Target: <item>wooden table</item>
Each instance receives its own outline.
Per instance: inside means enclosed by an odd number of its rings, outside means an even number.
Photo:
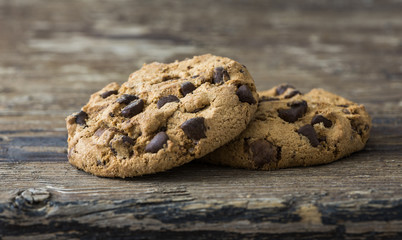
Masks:
[[[265,237],[297,239],[346,238],[369,238],[402,239],[402,3],[398,1],[240,1],[92,1],[20,1],[0,0],[0,238],[9,239],[97,238],[160,239],[212,239],[261,238]],[[265,172],[225,168],[198,163],[192,163],[163,173],[129,179],[98,178],[76,169],[67,162],[65,118],[86,103],[90,95],[111,81],[124,82],[130,73],[145,63],[156,61],[168,62],[205,53],[232,57],[247,66],[261,91],[283,82],[292,83],[304,93],[315,87],[323,88],[365,105],[373,119],[373,131],[365,150],[330,165]]]

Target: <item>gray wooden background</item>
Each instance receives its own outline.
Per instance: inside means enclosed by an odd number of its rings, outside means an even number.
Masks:
[[[402,238],[402,2],[394,0],[374,1],[278,1],[242,1],[185,1],[127,1],[0,0],[0,238],[8,239],[99,238],[139,239],[156,238],[176,239],[290,238],[306,239],[317,238]],[[66,156],[66,132],[64,118],[86,103],[90,94],[112,81],[121,83],[144,63],[155,61],[168,62],[206,53],[227,56],[245,64],[253,76],[259,89],[264,90],[283,82],[291,83],[304,93],[315,87],[320,87],[365,105],[373,119],[373,131],[365,150],[330,165],[265,172],[234,169],[193,163],[159,174],[123,180],[93,177],[69,165]]]

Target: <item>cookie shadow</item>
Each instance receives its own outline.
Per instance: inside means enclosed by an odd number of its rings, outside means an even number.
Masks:
[[[205,163],[197,161],[194,161],[178,167],[162,172],[136,177],[121,179],[119,180],[130,181],[135,181],[154,182],[161,183],[159,182],[170,183],[185,183],[216,182],[223,181],[238,180],[246,178],[250,178],[250,176],[253,176],[258,173],[258,171],[242,169],[238,169],[222,166]]]

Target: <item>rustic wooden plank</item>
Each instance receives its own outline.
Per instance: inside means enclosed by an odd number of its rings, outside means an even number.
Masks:
[[[306,231],[329,236],[336,233],[345,236],[376,234],[387,236],[398,236],[400,229],[402,204],[400,191],[402,179],[401,171],[395,174],[395,168],[399,163],[392,159],[370,160],[362,153],[331,165],[302,169],[288,169],[272,172],[264,172],[228,169],[199,164],[192,164],[160,174],[127,180],[97,178],[74,169],[66,163],[48,163],[46,167],[31,163],[0,165],[6,169],[12,167],[13,171],[0,171],[8,174],[2,176],[11,187],[2,192],[1,199],[9,200],[0,204],[2,229],[10,231],[2,234],[18,235],[22,229],[35,234],[37,228],[53,232],[64,231],[67,237],[74,230],[86,235],[90,231],[104,231],[123,236],[129,236],[133,233],[148,234],[160,231],[173,232],[185,236],[187,230],[196,230],[202,232],[202,238],[216,231],[216,234],[231,233],[237,236],[274,234],[300,233],[301,237],[308,238]],[[31,203],[21,195],[29,188],[42,189],[49,193],[49,199],[35,203]],[[248,191],[238,191],[239,187]],[[114,230],[107,228],[113,226]]]
[[[402,3],[398,1],[278,1],[172,1],[67,1],[0,1],[0,238],[11,239],[127,238],[206,239],[268,238],[301,239],[340,238],[361,239],[372,238],[395,239],[402,238],[402,84]],[[66,134],[64,118],[85,104],[90,94],[112,81],[123,83],[129,74],[145,62],[158,61],[167,62],[208,52],[231,57],[246,65],[255,79],[258,88],[262,90],[283,82],[289,82],[305,92],[314,87],[321,87],[363,104],[373,117],[372,135],[365,150],[335,163],[317,167],[286,169],[270,172],[250,171],[193,163],[163,173],[125,180],[98,178],[77,170],[68,164],[66,156]]]

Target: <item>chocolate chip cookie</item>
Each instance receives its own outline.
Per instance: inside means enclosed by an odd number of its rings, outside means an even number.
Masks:
[[[205,155],[228,142],[243,131],[252,118],[257,108],[258,98],[253,80],[245,66],[227,58],[210,55],[204,55],[171,64],[155,63],[145,65],[139,70],[131,74],[127,82],[120,86],[116,83],[112,83],[92,95],[89,101],[79,112],[67,117],[68,141],[68,157],[71,164],[95,175],[110,177],[128,177],[159,172],[178,166]]]
[[[368,139],[371,126],[371,119],[363,106],[321,89],[314,89],[304,95],[289,84],[284,84],[267,91],[260,92],[259,106],[254,118],[244,132],[234,140],[203,158],[204,161],[241,168],[266,170],[270,170],[289,167],[317,165],[332,162],[359,150],[363,149]]]

